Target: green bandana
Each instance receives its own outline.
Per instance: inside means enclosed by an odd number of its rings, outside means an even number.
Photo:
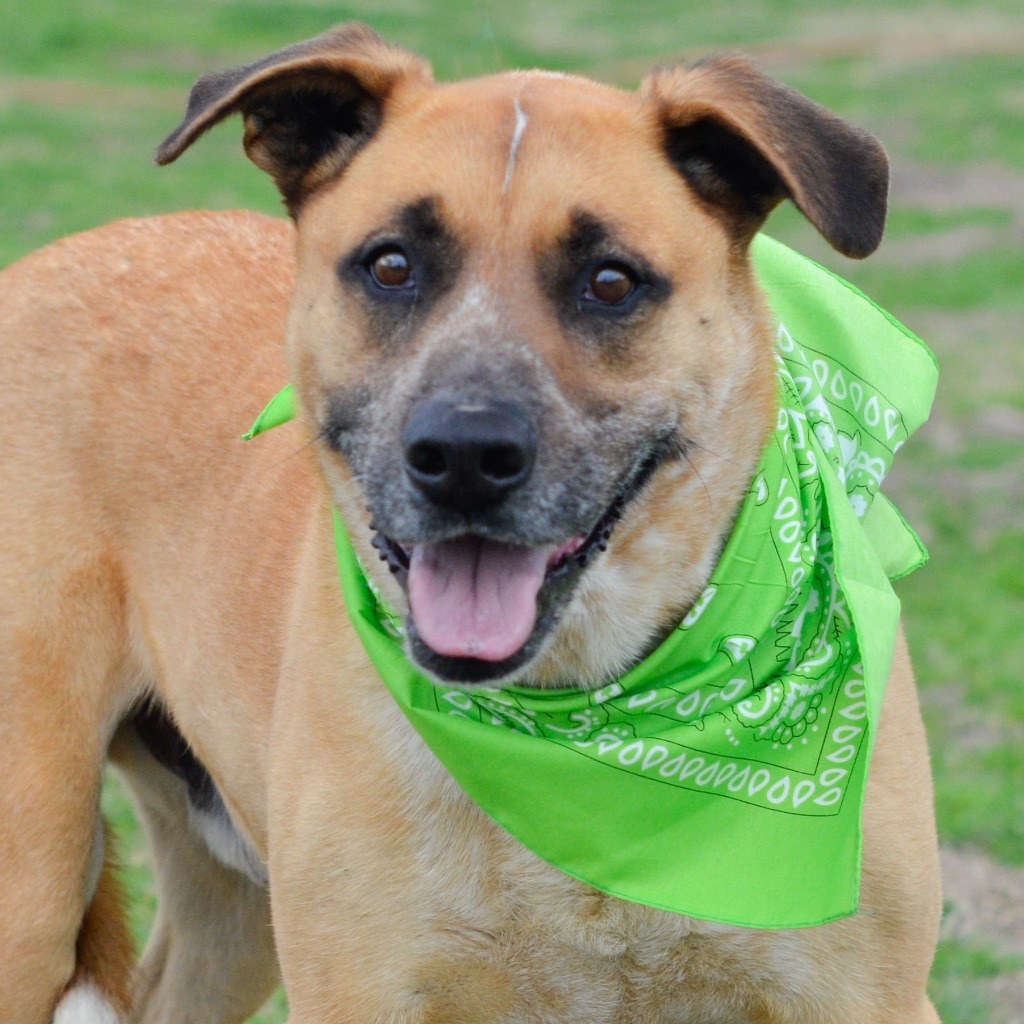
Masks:
[[[915,535],[878,490],[896,451],[927,416],[936,380],[934,359],[922,343],[849,284],[763,235],[753,245],[754,264],[778,319],[779,418],[722,557],[704,592],[676,630],[636,668],[597,691],[539,691],[517,686],[469,689],[436,684],[418,672],[403,654],[400,621],[383,606],[366,579],[336,512],[335,535],[339,573],[349,614],[371,660],[413,726],[473,801],[539,857],[600,890],[631,901],[718,922],[771,929],[814,925],[855,913],[858,903],[862,806],[867,769],[898,627],[899,603],[888,582],[923,564],[926,555]],[[295,405],[287,389],[260,416],[248,437],[290,419]]]

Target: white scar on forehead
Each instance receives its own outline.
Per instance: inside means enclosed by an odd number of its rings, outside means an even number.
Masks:
[[[510,145],[505,175],[502,190],[503,195],[508,190],[515,168],[518,151],[528,123],[528,118],[522,109],[518,96],[514,100],[514,106],[516,117],[515,125]]]

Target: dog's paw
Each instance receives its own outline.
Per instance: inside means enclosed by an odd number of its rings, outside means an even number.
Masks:
[[[100,991],[92,984],[86,983],[77,986],[66,993],[57,1006],[53,1019],[53,1024],[121,1024],[121,1019]]]

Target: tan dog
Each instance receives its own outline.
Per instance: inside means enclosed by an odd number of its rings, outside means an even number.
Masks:
[[[196,85],[185,121],[158,154],[167,163],[222,117],[244,114],[248,155],[276,179],[297,226],[247,214],[194,214],[123,223],[55,244],[6,271],[0,296],[3,393],[0,589],[0,1016],[16,1024],[240,1021],[284,977],[295,1024],[534,1024],[919,1023],[938,1020],[923,991],[936,939],[939,893],[927,754],[905,647],[897,649],[867,789],[860,913],[822,927],[770,933],[711,924],[606,897],[539,861],[469,802],[407,724],[353,634],[338,588],[330,521],[336,502],[382,594],[409,612],[410,656],[438,678],[597,685],[636,660],[684,614],[707,580],[774,419],[772,324],[748,266],[747,245],[772,207],[788,196],[839,251],[861,257],[878,245],[885,213],[886,161],[876,142],[733,58],[652,73],[635,96],[573,77],[531,71],[438,87],[421,61],[351,26]],[[98,795],[107,751],[131,785],[154,850],[160,912],[136,981],[98,821]],[[455,623],[423,553],[457,561],[458,536],[485,560],[508,547],[515,590],[503,622]],[[302,424],[243,446],[237,436],[287,378],[297,383]],[[566,555],[604,542],[590,535],[612,507],[622,514],[603,554],[584,550],[566,585],[548,587]],[[398,574],[376,561],[373,531]]]

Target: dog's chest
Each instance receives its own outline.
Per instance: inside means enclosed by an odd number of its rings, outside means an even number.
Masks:
[[[810,994],[801,975],[799,939],[697,921],[606,896],[550,867],[500,829],[465,797],[439,767],[422,765],[415,784],[421,799],[416,849],[421,922],[429,936],[417,975],[417,991],[427,997],[423,1022],[462,1019],[513,1022],[587,1022],[591,1024],[742,1024],[763,1019],[766,1003],[801,1004]],[[476,1002],[485,990],[488,1009],[483,1016]]]

